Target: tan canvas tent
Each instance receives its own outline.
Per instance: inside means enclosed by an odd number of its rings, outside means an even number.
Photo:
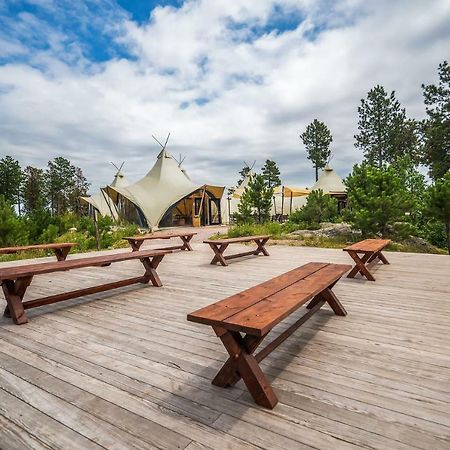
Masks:
[[[116,207],[114,203],[103,187],[98,193],[92,196],[84,197],[80,197],[81,202],[87,204],[89,209],[89,213],[92,214],[96,211],[99,214],[103,216],[109,216],[116,220],[118,219],[118,215]],[[116,186],[123,187],[129,184],[122,171],[120,167],[116,173],[113,180],[109,186]]]
[[[254,173],[250,171],[243,179],[241,183],[235,188],[233,188],[233,192],[229,195],[223,196],[222,200],[222,204],[221,208],[223,221],[225,223],[230,223],[230,219],[234,213],[238,213],[238,206],[242,195],[249,182],[254,175]]]
[[[277,186],[274,191],[274,202],[273,215],[277,215],[279,214],[283,215],[290,214],[297,209],[301,208],[306,204],[306,200],[307,196],[310,192],[310,190],[305,188],[301,188],[289,186]]]
[[[319,177],[318,181],[314,185],[311,190],[317,190],[321,189],[324,193],[337,196],[346,196],[346,187],[341,178],[336,173],[332,168],[327,165]]]
[[[224,186],[198,185],[193,183],[186,173],[168,152],[164,148],[159,154],[156,162],[149,172],[138,182],[124,187],[111,185],[106,187],[107,194],[113,199],[120,216],[131,222],[146,228],[153,229],[182,225],[198,225],[221,224],[220,201],[224,190]]]

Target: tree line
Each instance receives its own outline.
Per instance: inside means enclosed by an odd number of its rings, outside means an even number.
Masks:
[[[354,166],[352,172],[346,179],[348,206],[340,217],[337,213],[337,200],[318,192],[309,195],[305,206],[291,215],[290,222],[314,227],[320,221],[347,220],[365,236],[404,237],[411,235],[425,238],[436,245],[447,248],[450,255],[450,65],[445,61],[438,66],[439,84],[422,85],[425,108],[427,118],[420,121],[407,117],[405,110],[395,96],[395,91],[388,93],[383,86],[377,85],[368,92],[366,99],[362,99],[358,109],[358,133],[354,136],[356,148],[363,151],[363,162]],[[274,161],[267,160],[261,174],[253,176],[243,194],[235,217],[238,223],[264,222],[269,219],[273,195],[273,187],[281,184],[279,177],[280,172]],[[331,156],[332,133],[324,122],[314,119],[299,136],[313,165],[317,182],[319,170],[325,167]],[[428,184],[418,169],[421,164],[427,166],[432,183]],[[267,173],[273,170],[277,173],[276,183],[269,183]],[[243,178],[249,171],[248,167],[240,171]]]
[[[10,156],[6,156],[0,160],[0,193],[11,205],[16,206],[19,214],[31,214],[37,210],[48,209],[52,215],[59,215],[69,212],[80,213],[82,208],[78,197],[87,195],[90,184],[79,167],[74,166],[70,161],[62,157],[57,157],[49,161],[46,170],[31,166],[22,169],[18,161]]]

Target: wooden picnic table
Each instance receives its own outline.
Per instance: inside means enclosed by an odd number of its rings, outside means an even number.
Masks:
[[[231,238],[212,240],[204,240],[203,243],[209,244],[215,255],[210,264],[214,265],[219,263],[223,266],[227,266],[229,264],[225,261],[232,259],[252,255],[257,255],[261,253],[265,256],[269,256],[269,254],[265,247],[265,246],[271,235],[260,235],[258,236],[251,236]],[[230,244],[241,243],[247,243],[250,242],[254,242],[257,246],[256,250],[235,254],[225,256],[224,253],[227,248]]]
[[[32,264],[26,264],[0,268],[0,281],[7,304],[4,315],[12,318],[16,324],[23,324],[29,322],[24,310],[70,299],[75,298],[137,283],[151,283],[159,288],[162,284],[156,270],[165,255],[172,252],[169,250],[148,250],[139,252],[109,254],[98,256],[92,256],[57,262],[44,262]],[[89,267],[104,267],[118,262],[139,259],[144,267],[145,271],[143,275],[127,279],[81,289],[31,300],[23,301],[24,295],[34,276],[38,275]]]
[[[50,243],[46,244],[39,244],[22,246],[8,247],[0,248],[0,254],[14,254],[20,252],[34,250],[53,250],[55,254],[58,261],[62,261],[66,260],[66,258],[72,247],[77,245],[77,243]]]
[[[257,404],[272,409],[277,403],[277,398],[258,364],[327,302],[337,316],[346,316],[345,309],[332,291],[333,285],[352,267],[348,265],[312,262],[297,268],[270,280],[189,314],[186,320],[212,326],[215,333],[221,340],[230,356],[211,383],[217,386],[226,387],[234,385],[242,378]],[[264,339],[275,326],[307,302],[307,312],[255,355],[253,354]]]
[[[197,233],[195,232],[186,232],[180,231],[178,232],[165,232],[140,235],[128,237],[124,237],[123,239],[127,240],[132,248],[133,251],[138,251],[145,240],[150,240],[165,239],[180,238],[182,242],[182,245],[180,245],[162,248],[161,249],[194,251],[190,244],[190,242]]]
[[[391,241],[387,239],[367,239],[351,245],[342,250],[348,252],[351,257],[355,262],[355,266],[346,277],[353,278],[359,273],[364,276],[370,281],[375,281],[374,277],[369,270],[372,265],[380,261],[384,264],[390,264],[386,258],[382,253],[382,251]],[[358,256],[362,253],[362,257]]]

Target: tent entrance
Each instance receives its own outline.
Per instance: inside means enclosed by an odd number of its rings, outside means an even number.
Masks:
[[[205,189],[201,189],[184,198],[172,206],[168,209],[159,223],[159,227],[194,226],[221,225],[221,219],[220,199],[215,197]]]

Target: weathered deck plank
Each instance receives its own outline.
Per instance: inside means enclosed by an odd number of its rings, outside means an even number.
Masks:
[[[254,405],[240,382],[234,389],[219,389],[210,384],[211,378],[224,360],[224,349],[208,329],[186,321],[187,313],[310,261],[348,263],[348,256],[339,250],[283,247],[271,247],[271,260],[250,258],[223,269],[209,265],[209,249],[194,243],[195,252],[170,255],[159,268],[164,287],[156,292],[141,285],[31,310],[29,324],[19,327],[12,325],[8,319],[0,318],[0,429],[0,448],[64,448],[70,439],[84,448],[119,445],[198,450],[212,448],[304,448],[445,449],[450,447],[450,351],[448,346],[450,313],[450,257],[429,255],[389,254],[391,267],[375,267],[376,284],[357,279],[344,279],[334,289],[350,314],[338,323],[325,308],[261,364],[281,401],[274,411],[264,411]],[[65,273],[37,277],[27,298],[33,298],[84,284],[113,281],[140,269],[139,262],[127,262],[108,269],[74,271],[69,278]],[[274,330],[274,337],[296,320],[293,316]],[[38,430],[31,425],[33,419],[46,425]]]

